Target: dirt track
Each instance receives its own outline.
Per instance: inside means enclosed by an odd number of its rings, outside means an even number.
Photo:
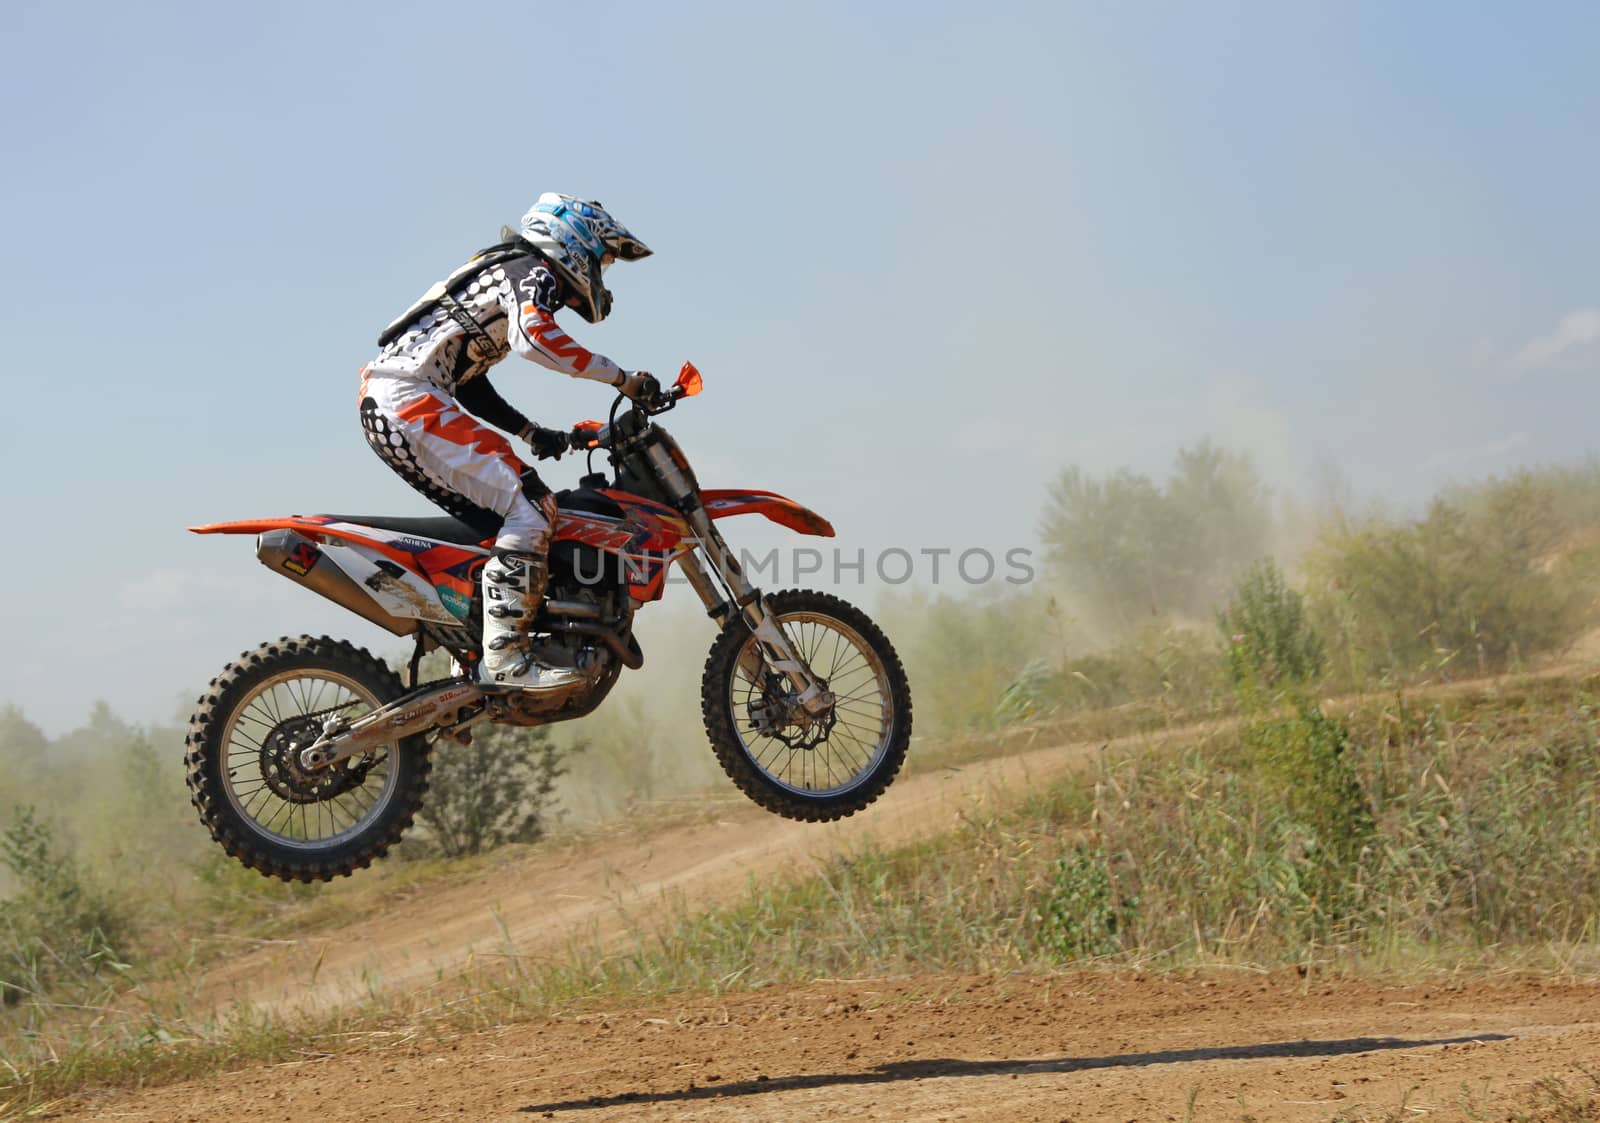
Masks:
[[[325,1006],[363,995],[373,986],[404,989],[461,967],[474,952],[533,955],[558,951],[576,937],[615,938],[667,895],[698,907],[736,895],[752,877],[769,877],[788,868],[806,868],[872,838],[889,844],[950,829],[960,814],[1093,761],[1101,746],[1075,743],[901,778],[878,803],[852,819],[830,824],[801,824],[776,818],[736,795],[717,798],[715,819],[694,825],[624,831],[572,847],[553,847],[526,860],[451,886],[436,886],[389,909],[380,916],[284,947],[269,947],[230,959],[209,971],[191,1009],[245,1000],[266,1008]]]
[[[1528,1108],[1536,1079],[1563,1075],[1574,1092],[1590,1083],[1572,1065],[1600,1060],[1600,987],[1525,982],[1447,987],[1323,984],[1285,975],[1139,979],[1083,973],[1049,978],[981,979],[934,977],[888,982],[830,982],[715,999],[691,998],[602,1007],[534,1023],[444,1040],[352,1042],[352,1051],[98,1100],[75,1119],[359,1122],[434,1119],[696,1120],[1212,1120],[1303,1121],[1506,1119],[1508,1106]]]
[[[378,989],[405,990],[461,968],[475,953],[557,954],[576,938],[621,939],[667,897],[698,908],[735,897],[752,878],[770,878],[791,869],[805,870],[870,840],[891,845],[950,830],[964,813],[1011,802],[1018,791],[1091,765],[1105,748],[1137,748],[1195,737],[1223,723],[1206,722],[1164,733],[1135,735],[1112,741],[1066,743],[1020,752],[1018,743],[1004,745],[1004,755],[900,778],[877,803],[851,819],[829,824],[802,824],[775,818],[731,791],[709,797],[716,817],[691,825],[653,829],[648,823],[583,843],[556,847],[452,886],[435,886],[388,907],[380,915],[281,947],[268,947],[234,957],[210,969],[187,1004],[194,1010],[245,1000],[263,1008],[327,1007]],[[1435,697],[1517,684],[1518,677],[1434,687]],[[1558,668],[1520,677],[1528,681],[1564,671]]]
[[[1296,1120],[1507,1119],[1509,1108],[1527,1109],[1537,1080],[1563,1075],[1574,1092],[1593,1083],[1572,1066],[1600,1062],[1600,987],[1505,981],[1406,987],[1235,974],[1181,980],[1082,973],[1044,978],[819,982],[716,999],[684,997],[591,1006],[551,1019],[450,1039],[353,1037],[347,1050],[142,1092],[98,1094],[76,1118],[250,1121],[549,1118],[579,1120],[844,1120]],[[718,802],[712,821],[655,829],[639,826],[580,844],[553,848],[447,889],[433,889],[337,932],[235,958],[206,979],[200,1001],[245,997],[266,1006],[330,1005],[379,985],[403,990],[463,964],[474,952],[554,953],[575,936],[619,937],[667,893],[695,907],[736,895],[749,879],[804,866],[873,838],[889,843],[948,829],[958,816],[1094,760],[1100,745],[1077,743],[901,779],[880,804],[853,820],[821,827],[783,822],[735,798]]]

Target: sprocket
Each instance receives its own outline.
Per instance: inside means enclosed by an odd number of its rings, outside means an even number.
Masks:
[[[326,801],[361,786],[370,770],[385,758],[381,756],[346,760],[326,769],[308,771],[300,765],[300,753],[321,735],[324,717],[336,711],[330,710],[288,718],[275,726],[263,740],[259,758],[262,779],[273,793],[286,801],[297,804],[311,804]]]

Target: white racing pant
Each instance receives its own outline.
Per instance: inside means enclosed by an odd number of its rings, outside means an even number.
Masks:
[[[506,439],[465,412],[448,393],[429,382],[370,373],[363,379],[360,395],[361,420],[370,446],[409,484],[447,512],[470,525],[487,528],[485,538],[499,525],[495,548],[518,553],[545,554],[548,544],[556,503],[532,469],[519,460]]]

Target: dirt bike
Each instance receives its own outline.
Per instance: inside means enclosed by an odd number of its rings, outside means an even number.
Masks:
[[[651,381],[631,400],[618,396],[607,423],[584,422],[569,433],[569,444],[591,458],[577,489],[558,492],[547,597],[533,625],[537,660],[578,673],[570,685],[530,692],[478,684],[482,615],[479,573],[492,552],[493,534],[450,517],[290,516],[191,527],[199,534],[253,534],[262,564],[414,644],[407,681],[368,651],[329,637],[284,638],[243,654],[212,681],[190,720],[185,759],[192,800],[213,837],[234,858],[266,875],[303,882],[349,874],[383,855],[410,825],[426,793],[431,751],[445,741],[468,743],[480,722],[530,727],[584,716],[602,704],[624,668],[639,669],[645,658],[631,627],[636,610],[661,598],[675,564],[720,628],[704,666],[701,687],[704,728],[723,770],[756,804],[786,817],[818,823],[852,815],[882,795],[902,765],[911,735],[912,704],[903,668],[889,640],[863,612],[836,596],[802,589],[764,594],[750,583],[716,524],[726,517],[755,513],[802,534],[833,536],[829,521],[798,503],[767,491],[702,489],[678,443],[653,419],[702,389],[699,371],[687,363],[670,390]],[[423,655],[437,648],[449,653],[459,674],[419,683]],[[612,474],[593,471],[596,452],[608,458]]]

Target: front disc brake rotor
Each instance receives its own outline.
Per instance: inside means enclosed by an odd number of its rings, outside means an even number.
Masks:
[[[807,713],[789,682],[781,676],[769,673],[766,677],[760,700],[749,705],[749,715],[758,732],[779,740],[792,750],[810,750],[828,741],[836,721],[836,711],[831,708],[819,718]],[[819,686],[825,692],[829,689],[826,680],[818,679]]]

